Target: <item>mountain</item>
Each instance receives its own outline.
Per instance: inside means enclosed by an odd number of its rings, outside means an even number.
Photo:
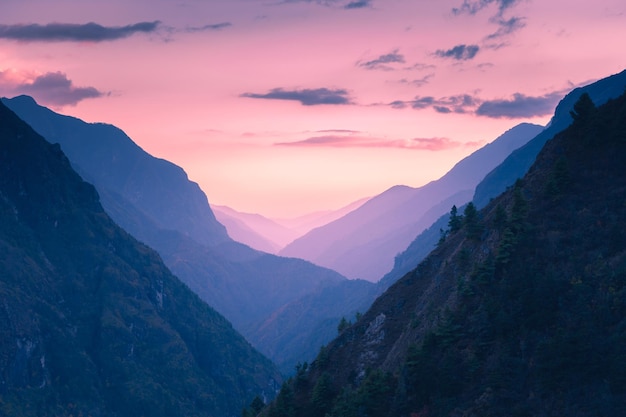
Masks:
[[[220,223],[225,226],[230,237],[236,241],[243,243],[255,249],[270,253],[276,253],[287,244],[294,240],[298,236],[297,232],[281,225],[272,220],[258,214],[245,213],[239,212],[227,206],[211,205],[212,209]]]
[[[575,89],[566,96],[559,104],[551,121],[545,130],[530,141],[525,145],[509,155],[506,159],[486,176],[476,188],[472,201],[479,207],[485,206],[489,201],[514,183],[516,179],[521,178],[528,170],[546,141],[571,124],[570,110],[584,92],[589,94],[596,105],[600,105],[612,98],[616,98],[623,93],[626,88],[626,69],[620,73],[607,77],[589,85]]]
[[[271,351],[270,338],[257,339],[257,328],[276,312],[288,304],[328,286],[336,286],[347,279],[339,274],[302,260],[279,257],[254,250],[229,238],[223,226],[216,221],[205,196],[196,184],[189,181],[181,168],[146,153],[118,128],[103,124],[89,124],[75,118],[61,115],[39,105],[29,96],[1,100],[51,143],[58,143],[81,176],[94,184],[100,195],[102,206],[115,222],[136,238],[158,251],[168,268],[205,301],[228,319],[257,349],[266,354]],[[297,321],[305,319],[297,316],[287,343],[309,334],[310,328],[297,325]],[[270,357],[284,370],[291,371],[296,363],[284,363],[283,357]],[[319,316],[319,320],[327,320],[323,311],[312,311],[313,316]],[[320,340],[318,346],[329,340]]]
[[[317,359],[286,383],[274,403],[263,414],[267,416],[472,416],[572,416],[581,417],[622,415],[626,407],[626,209],[626,93],[597,109],[588,95],[582,95],[573,107],[574,124],[547,142],[526,176],[479,211],[471,203],[464,211],[457,231],[452,231],[421,264],[390,287],[354,325],[348,327],[318,355]]]
[[[297,232],[299,237],[307,233],[311,230],[322,226],[336,220],[357,209],[370,199],[370,197],[366,197],[355,201],[345,206],[335,210],[325,210],[319,211],[292,218],[282,218],[272,219],[276,222]]]
[[[0,102],[0,282],[0,414],[4,416],[48,416],[52,415],[133,416],[139,415],[162,416],[237,416],[256,394],[271,399],[281,376],[272,363],[251,347],[224,318],[203,302],[169,271],[155,252],[137,241],[116,225],[103,210],[95,188],[81,179],[57,144],[48,143]]]
[[[289,243],[313,229],[322,226],[339,218],[356,209],[366,202],[369,198],[363,198],[337,210],[320,211],[293,218],[270,219],[258,214],[240,212],[226,206],[210,205],[219,222],[225,226],[230,237],[236,241],[243,243],[255,249],[270,253],[277,253]]]
[[[392,269],[394,256],[406,248],[414,238],[454,204],[461,205],[469,200],[477,183],[514,150],[524,144],[542,130],[540,126],[523,123],[511,129],[489,144],[457,163],[449,172],[439,179],[419,188],[396,186],[369,200],[359,208],[333,222],[313,230],[284,248],[279,255],[298,257],[335,270],[350,278],[362,278],[375,282]]]
[[[572,118],[570,114],[574,105],[583,93],[587,93],[596,105],[604,104],[607,100],[619,96],[626,88],[626,70],[619,74],[613,75],[583,87],[575,89],[566,95],[559,103],[548,127],[525,145],[514,151],[499,165],[489,173],[485,177],[476,187],[472,201],[479,208],[484,207],[488,202],[514,183],[525,174],[535,159],[542,146],[553,136],[564,129],[572,123]],[[383,290],[416,266],[419,262],[423,260],[436,245],[440,237],[440,229],[446,230],[450,213],[446,213],[414,239],[406,250],[396,256],[393,269],[383,277],[379,283]]]

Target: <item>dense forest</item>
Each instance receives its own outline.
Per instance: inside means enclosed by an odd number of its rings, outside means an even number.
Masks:
[[[337,338],[321,350],[315,362],[298,366],[296,375],[284,384],[278,398],[262,411],[266,417],[301,416],[365,417],[384,416],[440,417],[447,416],[621,416],[626,405],[626,94],[598,108],[585,93],[571,110],[573,124],[548,142],[527,175],[480,211],[471,203],[461,213],[452,208],[448,230],[443,232],[438,246],[419,266],[392,286],[355,324],[343,327]]]

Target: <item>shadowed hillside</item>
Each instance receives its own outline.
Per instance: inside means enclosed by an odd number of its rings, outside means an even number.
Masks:
[[[256,395],[272,397],[280,377],[278,370],[235,331],[229,322],[204,303],[169,271],[155,252],[137,241],[116,225],[104,211],[94,188],[79,177],[58,145],[50,145],[0,102],[0,416],[174,416],[238,416],[242,407]]]
[[[582,96],[572,109],[573,125],[547,142],[528,174],[479,212],[472,203],[455,220],[447,237],[419,266],[392,285],[357,323],[347,328],[319,354],[315,362],[286,383],[277,399],[264,415],[270,416],[501,416],[610,416],[623,414],[626,404],[626,199],[626,94],[597,109],[587,94]]]

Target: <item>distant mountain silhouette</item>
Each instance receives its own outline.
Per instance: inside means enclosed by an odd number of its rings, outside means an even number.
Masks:
[[[234,330],[229,322],[202,301],[167,269],[156,252],[137,241],[115,224],[101,207],[97,191],[74,171],[59,145],[47,142],[0,102],[0,415],[9,417],[70,416],[213,416],[234,417],[257,395],[271,399],[281,381],[279,371]]]
[[[583,87],[575,89],[566,95],[559,103],[548,127],[525,145],[516,150],[499,165],[490,172],[485,177],[477,186],[472,200],[477,207],[484,207],[488,202],[514,183],[526,173],[546,141],[572,123],[572,117],[570,113],[574,105],[583,93],[587,93],[597,106],[603,104],[610,99],[619,96],[626,88],[626,70],[618,74],[605,78]],[[386,274],[380,283],[382,289],[386,288],[416,266],[435,246],[440,237],[440,229],[446,230],[449,216],[447,212],[431,226],[414,239],[405,251],[396,256],[393,270]]]
[[[396,186],[369,200],[359,208],[337,220],[314,230],[295,241],[279,252],[280,255],[298,257],[335,270],[350,278],[362,278],[375,282],[392,269],[394,256],[405,249],[414,238],[454,204],[463,204],[470,198],[476,184],[515,149],[519,148],[542,130],[540,126],[524,123],[511,129],[495,140],[459,162],[445,175],[439,179],[419,188]]]
[[[145,152],[117,127],[101,124],[89,124],[75,118],[61,115],[39,105],[29,96],[1,100],[50,142],[59,144],[81,176],[94,184],[99,193],[103,207],[115,222],[135,237],[158,251],[167,266],[184,282],[206,302],[226,317],[257,349],[266,354],[275,346],[270,338],[258,334],[258,326],[286,305],[326,287],[338,285],[347,279],[334,271],[316,266],[303,260],[282,258],[254,250],[229,238],[224,227],[216,221],[204,194],[195,183],[190,182],[182,169],[164,160],[155,158]],[[280,339],[288,344],[309,334],[310,328],[296,323],[312,317],[289,317],[295,324],[289,326],[292,337]],[[273,359],[285,373],[291,371],[296,363],[285,362],[283,357],[273,355]],[[311,311],[312,315],[322,321],[328,319],[325,311]],[[326,344],[326,340],[319,340],[319,345]]]
[[[457,231],[452,231],[420,264],[390,287],[355,324],[345,327],[338,337],[321,350],[316,360],[284,385],[278,397],[261,415],[269,417],[350,416],[410,417],[441,416],[566,416],[589,417],[623,415],[626,406],[626,188],[626,93],[596,108],[588,95],[581,95],[572,110],[576,121],[548,141],[525,176],[479,211],[469,204]]]
[[[287,244],[292,241],[298,236],[297,232],[281,225],[259,214],[243,213],[226,206],[212,205],[211,207],[220,223],[225,226],[230,237],[234,240],[245,244],[255,249],[274,254]]]
[[[271,219],[258,214],[243,213],[226,206],[213,205],[211,206],[217,218],[226,228],[230,237],[255,249],[270,253],[277,253],[288,244],[315,228],[322,226],[339,218],[356,209],[366,202],[369,198],[363,198],[337,210],[328,210],[315,212],[293,218]]]

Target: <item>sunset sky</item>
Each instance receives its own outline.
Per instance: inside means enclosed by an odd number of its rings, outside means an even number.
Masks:
[[[337,208],[365,196],[375,195],[396,184],[419,186],[444,174],[454,163],[522,121],[546,124],[559,100],[573,88],[626,69],[626,3],[622,0],[579,1],[497,0],[108,0],[0,0],[0,96],[31,95],[41,104],[90,122],[106,122],[120,127],[146,151],[184,167],[191,179],[199,183],[211,202],[275,217],[292,216],[322,209]]]

